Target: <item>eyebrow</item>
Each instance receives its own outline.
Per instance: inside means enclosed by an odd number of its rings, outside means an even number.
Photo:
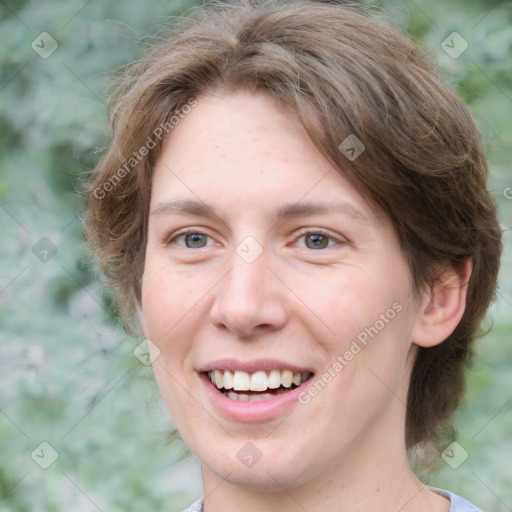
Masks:
[[[282,220],[286,218],[297,217],[319,214],[334,213],[340,213],[350,217],[355,220],[367,222],[368,220],[366,216],[357,208],[349,202],[342,201],[340,202],[331,203],[313,202],[301,202],[286,204],[277,209],[277,213],[276,216],[278,220]]]
[[[194,200],[177,200],[175,201],[170,201],[159,204],[151,213],[151,215],[159,215],[171,213],[182,213],[192,215],[207,217],[218,217],[212,207],[203,202]]]
[[[343,201],[334,203],[312,202],[301,202],[284,204],[275,211],[275,218],[279,221],[289,218],[302,217],[310,215],[316,215],[330,213],[341,213],[357,221],[364,222],[368,221],[367,217],[357,208],[353,204]],[[160,215],[172,213],[179,213],[210,218],[214,217],[219,218],[213,207],[201,201],[193,200],[177,200],[160,203],[151,213],[151,215]]]

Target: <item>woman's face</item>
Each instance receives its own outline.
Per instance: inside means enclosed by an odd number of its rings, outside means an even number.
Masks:
[[[418,313],[411,289],[411,277],[392,226],[370,208],[358,192],[321,156],[291,111],[277,105],[263,93],[242,92],[228,95],[199,97],[197,106],[171,131],[156,165],[153,182],[142,293],[142,313],[146,335],[159,349],[153,367],[161,392],[182,439],[203,463],[208,473],[235,484],[268,490],[305,484],[337,471],[351,470],[376,456],[403,450],[406,393],[414,354],[412,342]]]

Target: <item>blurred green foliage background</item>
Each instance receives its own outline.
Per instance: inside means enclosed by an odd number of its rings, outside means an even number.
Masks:
[[[105,105],[110,83],[109,72],[142,56],[149,35],[161,33],[173,17],[198,4],[156,0],[77,1],[11,0],[0,2],[1,110],[0,201],[1,263],[0,286],[0,512],[85,511],[173,511],[185,506],[201,494],[199,469],[179,440],[168,438],[172,425],[159,396],[150,370],[132,354],[141,341],[126,337],[110,307],[111,299],[98,283],[91,260],[81,241],[82,183],[109,142]],[[512,328],[512,239],[512,174],[510,170],[512,135],[510,58],[512,40],[511,3],[504,1],[385,0],[379,3],[390,22],[405,29],[436,60],[447,82],[467,100],[481,130],[492,171],[490,186],[498,204],[506,244],[498,298],[487,320],[493,331],[477,343],[477,357],[468,378],[468,399],[457,415],[458,441],[469,456],[456,470],[441,460],[429,483],[462,494],[489,512],[512,510],[512,443],[510,433],[512,410],[511,348]],[[468,49],[455,60],[442,49],[442,41],[455,30],[468,42]],[[59,457],[46,470],[39,467],[52,461],[52,451],[40,442],[48,442]],[[51,55],[52,40],[41,32],[47,32],[59,45]]]

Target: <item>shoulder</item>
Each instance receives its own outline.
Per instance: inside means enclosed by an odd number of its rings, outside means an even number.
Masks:
[[[199,500],[195,502],[185,509],[180,512],[203,512],[203,501],[204,500],[200,499]]]
[[[448,512],[483,512],[482,510],[471,503],[465,499],[449,491],[441,489],[432,488],[432,492],[433,491],[439,494],[448,498],[451,504]]]

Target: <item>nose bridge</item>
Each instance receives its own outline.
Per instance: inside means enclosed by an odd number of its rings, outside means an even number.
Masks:
[[[231,261],[231,269],[218,289],[211,312],[213,324],[221,325],[238,334],[249,335],[254,329],[264,327],[276,329],[282,326],[286,319],[286,309],[278,295],[278,291],[271,280],[273,276],[267,267],[267,255],[263,252],[254,259],[246,258],[237,251],[233,253]]]
[[[264,256],[259,257],[253,261],[247,261],[237,253],[233,255],[232,264],[232,268],[227,278],[223,292],[225,304],[232,302],[237,305],[240,310],[245,309],[249,312],[253,309],[258,307],[258,303],[263,300],[263,296],[266,292],[266,283],[268,270],[266,266],[266,260]]]

